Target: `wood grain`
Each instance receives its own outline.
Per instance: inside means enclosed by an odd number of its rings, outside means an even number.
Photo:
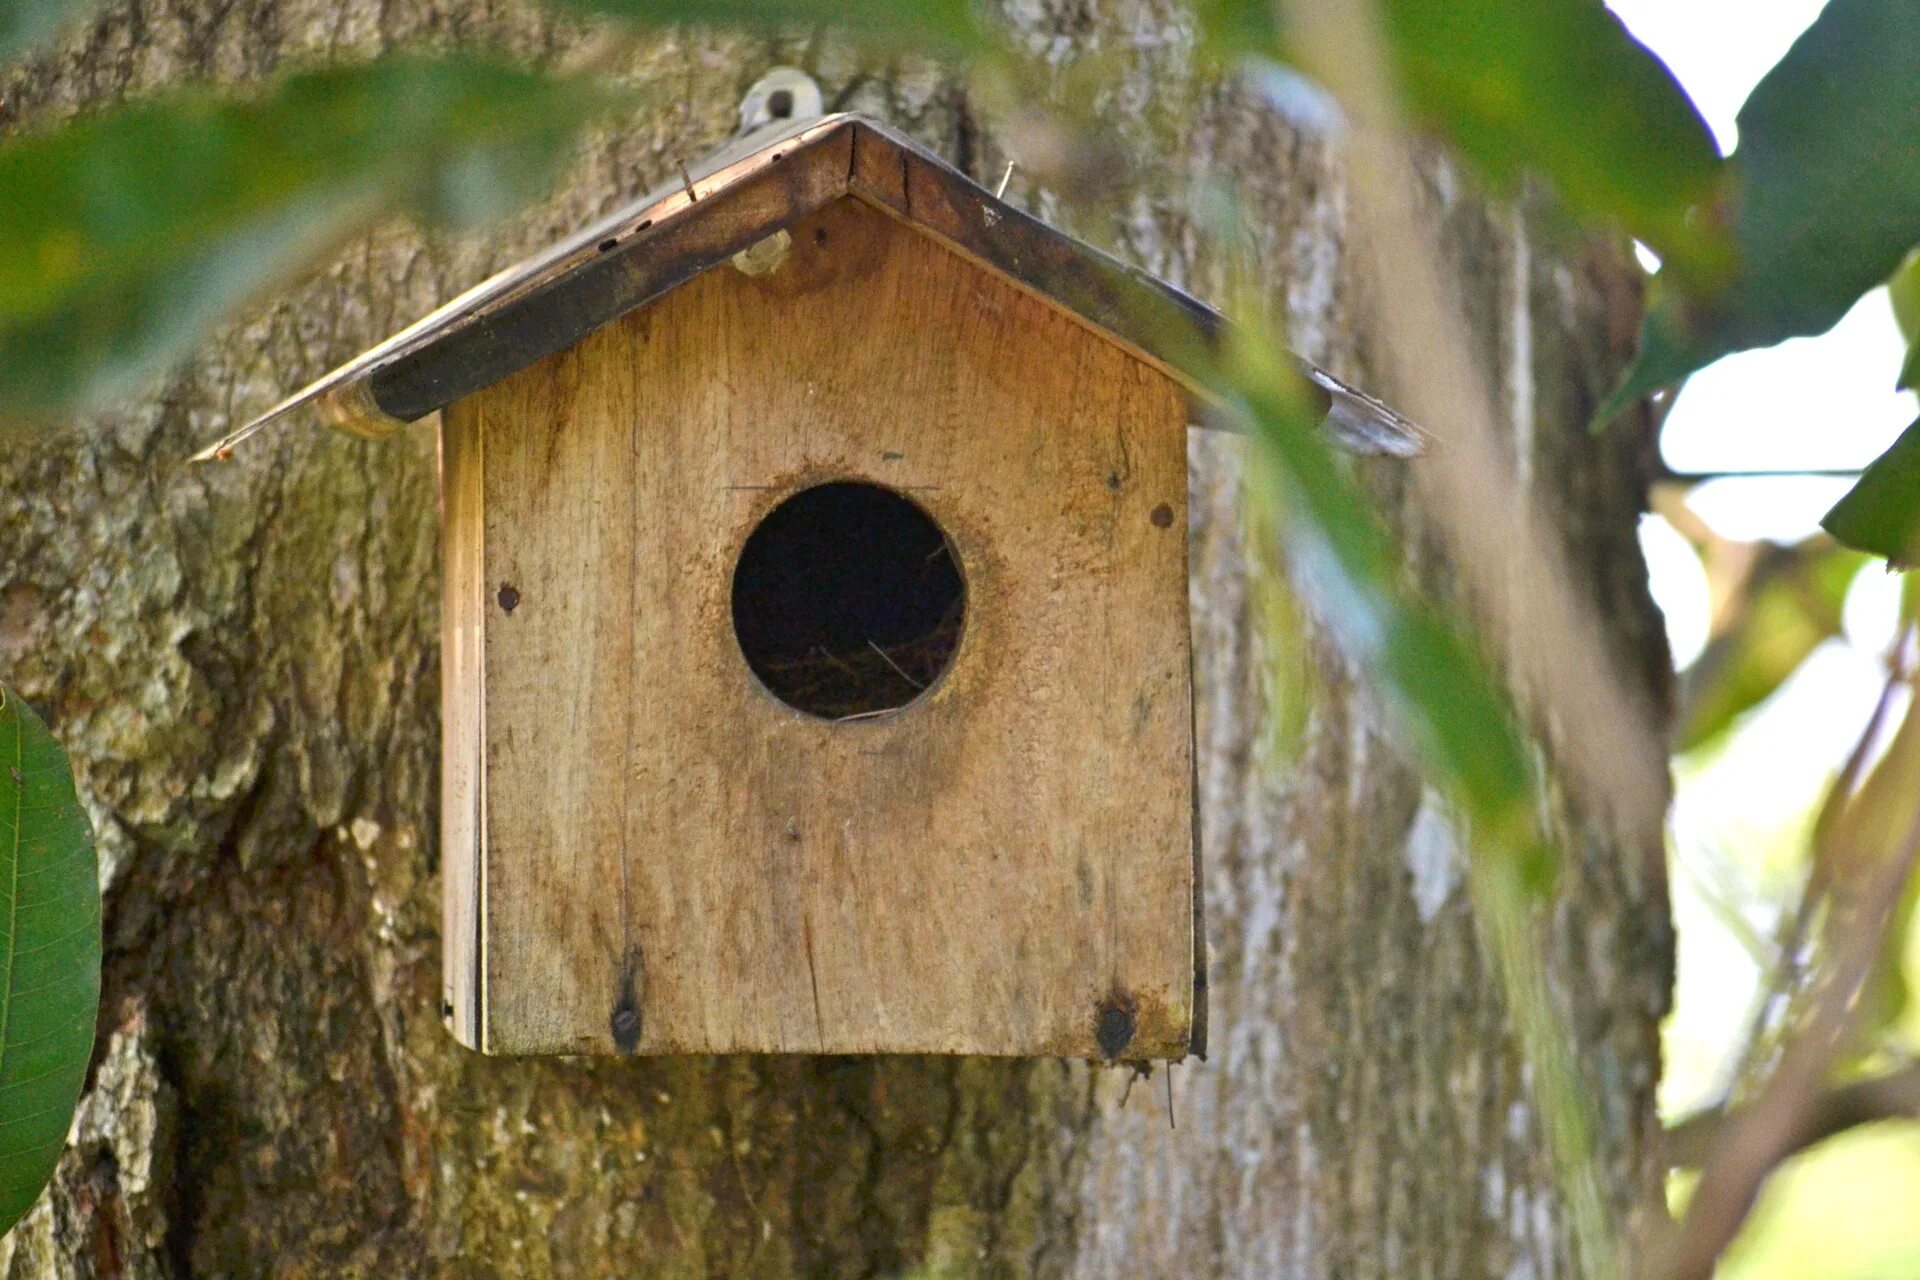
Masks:
[[[484,830],[476,839],[449,821],[447,858],[483,866],[482,973],[451,980],[478,986],[485,1015],[472,1042],[492,1052],[938,1052],[1176,1059],[1188,1053],[1195,989],[1192,763],[1185,553],[1185,405],[1181,389],[1159,371],[870,206],[849,198],[798,224],[787,264],[765,277],[719,269],[456,406],[447,421],[485,455]],[[906,709],[871,720],[828,723],[786,707],[757,685],[736,647],[728,600],[734,557],[761,516],[798,487],[841,477],[866,479],[908,493],[952,538],[968,585],[966,629],[948,676]]]
[[[505,293],[499,302],[463,318],[444,336],[378,364],[367,378],[373,404],[381,415],[410,421],[562,349],[615,318],[666,293],[845,192],[855,130],[846,128],[822,131],[790,144],[773,143],[756,161],[723,169],[696,201],[680,190],[659,194],[632,229],[612,232]]]
[[[484,858],[485,696],[481,649],[485,622],[485,562],[481,444],[468,403],[452,405],[441,417],[440,485],[442,514],[443,589],[441,656],[442,756],[441,822],[443,849],[443,1019],[459,1041],[471,1045],[482,1042],[480,937]]]

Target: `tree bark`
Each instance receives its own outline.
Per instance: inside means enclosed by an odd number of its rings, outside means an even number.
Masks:
[[[654,101],[588,150],[563,195],[494,235],[455,245],[383,228],[237,326],[140,405],[0,454],[0,673],[46,714],[71,753],[100,838],[108,909],[106,991],[92,1080],[54,1186],[0,1249],[4,1276],[429,1275],[1304,1277],[1571,1275],[1571,1253],[1538,1122],[1467,907],[1459,829],[1398,748],[1366,673],[1309,627],[1304,662],[1285,658],[1288,606],[1242,513],[1243,441],[1194,436],[1192,583],[1212,1013],[1210,1057],[1153,1080],[1057,1062],[897,1059],[488,1060],[462,1052],[440,1026],[436,807],[438,554],[432,430],[373,445],[298,426],[259,440],[228,466],[186,470],[180,460],[227,427],[554,233],[658,181],[726,136],[744,86],[777,61],[807,66],[839,104],[888,118],[991,182],[1024,134],[991,130],[964,83],[935,66],[861,61],[834,44],[679,33],[642,45],[629,71]],[[1203,296],[1220,297],[1225,266],[1190,210],[1206,183],[1231,183],[1255,214],[1242,249],[1290,316],[1300,350],[1364,381],[1372,325],[1342,248],[1345,198],[1336,144],[1197,70],[1179,10],[1143,0],[1009,0],[1008,19],[1064,92],[1090,78],[1135,181],[1111,202],[1075,201],[1016,170],[1009,195]],[[1425,184],[1467,320],[1512,412],[1514,481],[1540,492],[1629,673],[1665,705],[1666,657],[1634,536],[1646,481],[1643,437],[1586,435],[1586,419],[1620,364],[1636,307],[1630,263],[1612,240],[1550,241],[1529,207],[1491,204],[1437,158]],[[581,33],[491,0],[131,0],[52,57],[0,74],[1,129],[191,81],[250,82],[289,65],[408,46],[480,42],[559,62],[581,49]],[[1568,850],[1548,964],[1603,1121],[1608,1188],[1624,1218],[1661,1212],[1654,1091],[1671,968],[1658,833],[1609,833],[1557,798]],[[1424,578],[1448,578],[1392,463],[1372,472]],[[1303,733],[1289,747],[1263,729],[1265,705],[1311,690]]]

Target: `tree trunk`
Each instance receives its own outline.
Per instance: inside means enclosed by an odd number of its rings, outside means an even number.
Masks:
[[[1312,702],[1298,746],[1281,752],[1263,729],[1262,702],[1305,686],[1274,677],[1263,629],[1282,617],[1244,531],[1241,440],[1195,435],[1192,579],[1212,1012],[1210,1057],[1150,1081],[1062,1062],[896,1059],[487,1060],[462,1052],[440,1026],[436,807],[438,551],[432,430],[373,445],[295,426],[257,441],[228,466],[186,470],[180,460],[228,426],[562,228],[650,185],[725,137],[743,87],[776,61],[805,64],[841,104],[888,118],[993,182],[1007,156],[958,81],[925,64],[860,62],[836,46],[683,33],[642,46],[631,71],[655,101],[588,152],[562,197],[478,245],[425,242],[405,227],[382,230],[236,328],[142,405],[0,455],[0,673],[40,707],[70,750],[100,838],[108,907],[106,993],[92,1082],[54,1186],[0,1250],[9,1277],[233,1275],[1564,1277],[1571,1254],[1541,1135],[1488,968],[1476,950],[1454,826],[1397,747],[1363,672],[1321,638],[1309,638]],[[1307,354],[1363,375],[1370,322],[1342,252],[1343,186],[1333,145],[1197,73],[1177,11],[1136,0],[1009,0],[1010,19],[1062,84],[1100,76],[1102,111],[1145,177],[1110,208],[1071,203],[1015,170],[1011,196],[1208,297],[1224,277],[1188,210],[1203,183],[1232,182],[1256,214],[1249,250]],[[1618,367],[1634,304],[1629,265],[1613,242],[1545,243],[1528,213],[1485,203],[1440,161],[1425,186],[1467,317],[1513,412],[1515,483],[1539,488],[1631,674],[1664,702],[1666,659],[1633,534],[1644,490],[1643,440],[1584,433],[1588,412]],[[471,40],[564,61],[582,37],[490,0],[136,0],[119,5],[61,54],[0,76],[0,129],[190,80],[249,81],[293,63]],[[1622,838],[1572,816],[1550,968],[1603,1119],[1608,1188],[1624,1216],[1660,1212],[1654,1092],[1670,965],[1657,832]],[[1445,581],[1393,466],[1374,469],[1427,578]]]

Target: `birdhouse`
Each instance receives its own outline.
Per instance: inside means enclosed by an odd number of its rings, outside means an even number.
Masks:
[[[761,130],[619,213],[482,285],[275,408],[262,422],[310,402],[336,425],[372,435],[439,410],[444,527],[443,742],[444,1014],[459,1041],[488,1053],[901,1052],[1177,1060],[1202,1048],[1205,989],[1196,831],[1186,552],[1189,390],[1168,366],[1174,344],[1209,338],[1217,318],[1199,303],[1012,208],[900,134],[861,117],[829,116]],[[1384,410],[1318,373],[1335,424],[1372,430]]]

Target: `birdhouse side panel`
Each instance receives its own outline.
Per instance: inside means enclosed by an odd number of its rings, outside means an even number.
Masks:
[[[654,425],[641,421],[632,378],[619,376],[629,354],[611,326],[534,367],[460,403],[470,414],[483,470],[484,611],[482,663],[483,803],[480,870],[484,1047],[493,1052],[591,1052],[609,1047],[615,991],[644,981],[638,944],[631,941],[630,867],[653,852],[653,833],[628,821],[639,806],[631,745],[652,729],[645,707],[645,632],[656,623],[640,606],[643,575],[636,558],[657,546],[663,511],[638,465],[636,438]]]
[[[442,506],[443,582],[441,669],[442,703],[442,783],[443,971],[442,1016],[457,1039],[471,1048],[482,1043],[481,943],[485,760],[483,639],[486,619],[484,543],[483,466],[477,422],[468,402],[457,402],[441,415],[440,458]]]
[[[484,837],[480,840],[485,1048],[507,1052],[946,1052],[1140,1058],[1185,1056],[1193,1023],[1192,751],[1185,552],[1185,397],[1167,377],[1042,302],[873,207],[848,198],[801,221],[745,270],[717,269],[470,400],[472,429],[484,456]],[[733,578],[748,538],[790,497],[824,483],[871,484],[912,503],[939,527],[965,587],[951,665],[915,675],[906,706],[875,713],[811,714],[782,699],[748,667],[734,623]]]

